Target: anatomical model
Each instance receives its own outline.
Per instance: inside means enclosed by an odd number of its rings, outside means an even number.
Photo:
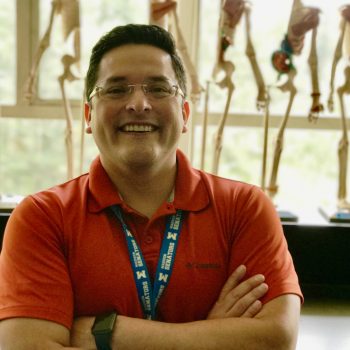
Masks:
[[[171,32],[175,31],[174,32],[176,40],[176,44],[179,51],[184,61],[185,66],[189,75],[191,82],[191,99],[194,104],[198,102],[200,95],[203,90],[199,82],[197,73],[193,63],[192,63],[184,37],[180,27],[180,23],[179,18],[177,12],[177,5],[178,5],[176,0],[151,0],[151,4],[150,23],[158,25]]]
[[[25,92],[25,98],[31,102],[35,94],[34,88],[37,75],[37,71],[42,57],[44,53],[50,45],[50,40],[55,17],[61,16],[62,20],[63,37],[65,41],[73,34],[73,55],[68,54],[64,54],[61,59],[63,67],[63,73],[58,78],[59,83],[63,100],[66,120],[66,129],[65,140],[67,156],[67,179],[73,178],[73,119],[70,104],[65,91],[65,81],[71,82],[80,78],[72,73],[72,68],[75,64],[79,69],[80,61],[80,25],[79,0],[51,0],[51,7],[50,20],[46,31],[40,42],[26,85]]]
[[[287,34],[282,42],[280,50],[275,51],[272,57],[272,63],[276,70],[281,74],[287,74],[287,82],[277,87],[283,92],[289,92],[289,102],[277,134],[273,157],[273,161],[269,183],[266,189],[270,198],[274,198],[278,190],[277,181],[277,176],[280,159],[283,148],[283,144],[284,134],[297,90],[294,84],[294,81],[297,71],[293,64],[293,55],[300,55],[304,44],[305,34],[312,29],[312,37],[311,48],[308,62],[310,67],[312,80],[312,103],[308,117],[310,121],[314,121],[323,110],[323,106],[320,102],[320,95],[318,77],[318,63],[316,49],[317,28],[319,23],[319,9],[311,7],[307,7],[302,4],[301,0],[294,0],[290,17]]]
[[[233,73],[235,69],[234,63],[227,59],[225,56],[228,47],[234,44],[234,37],[236,28],[243,14],[245,15],[246,31],[247,39],[246,54],[252,67],[254,76],[258,87],[257,106],[258,109],[264,109],[266,106],[266,93],[265,84],[259,67],[257,62],[254,48],[252,42],[250,32],[250,7],[247,0],[221,0],[221,13],[219,23],[217,57],[213,72],[213,77],[216,81],[220,72],[224,72],[224,77],[221,81],[217,81],[218,87],[227,89],[227,98],[224,112],[218,126],[215,136],[215,146],[212,173],[217,174],[218,172],[223,140],[223,133],[227,118],[231,100],[235,87],[232,78]]]
[[[341,18],[340,29],[340,33],[333,60],[330,88],[330,95],[328,101],[328,107],[330,111],[333,111],[334,106],[333,99],[335,74],[337,65],[342,56],[343,56],[346,61],[346,66],[344,72],[345,81],[344,84],[338,87],[337,91],[340,103],[341,117],[342,135],[338,147],[339,170],[338,189],[338,209],[344,210],[350,210],[350,204],[347,200],[347,190],[346,183],[347,179],[348,157],[348,130],[344,100],[344,94],[350,94],[350,5],[345,5],[340,10]]]

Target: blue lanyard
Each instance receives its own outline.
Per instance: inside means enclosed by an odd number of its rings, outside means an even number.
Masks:
[[[130,260],[133,270],[135,283],[138,291],[138,296],[142,306],[145,318],[154,320],[156,317],[156,308],[159,300],[169,281],[172,271],[182,223],[182,210],[178,210],[171,216],[167,220],[166,227],[159,258],[154,283],[153,290],[147,266],[140,248],[124,220],[119,206],[111,206],[113,212],[119,220],[121,224],[126,238]]]

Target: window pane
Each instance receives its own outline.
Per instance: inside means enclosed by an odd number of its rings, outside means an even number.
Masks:
[[[0,0],[0,52],[2,53],[0,56],[0,104],[8,105],[15,104],[16,97],[15,90],[16,85],[15,81],[16,73],[15,75],[16,56],[15,52],[16,46],[15,42],[16,38],[15,5],[15,0]]]
[[[256,53],[257,60],[263,75],[266,85],[276,86],[278,74],[273,68],[271,62],[271,56],[274,51],[280,48],[281,43],[287,30],[291,8],[293,1],[289,0],[278,1],[274,0],[250,0],[251,6],[251,36]],[[329,91],[329,84],[333,57],[339,34],[339,7],[347,2],[343,0],[330,0],[326,1],[310,0],[304,0],[304,5],[317,7],[321,9],[320,20],[317,37],[318,69],[322,103],[326,108]],[[228,48],[224,58],[234,63],[235,70],[232,76],[235,87],[229,110],[234,113],[255,113],[257,89],[249,60],[245,54],[246,44],[246,23],[243,15],[237,26],[234,37],[234,45]],[[220,7],[220,1],[200,0],[201,9],[199,67],[202,81],[211,80],[216,57],[216,53]],[[298,92],[293,105],[292,114],[307,116],[311,105],[311,79],[308,62],[311,42],[311,31],[306,34],[304,47],[300,56],[294,56],[294,64],[298,70],[295,82]],[[283,114],[287,107],[289,95],[272,87],[271,94],[271,114]],[[211,93],[211,110],[217,112],[223,111],[227,96],[227,90],[213,85]],[[342,58],[337,69],[337,76],[335,81],[336,87],[343,83],[343,69],[347,60]],[[335,118],[339,114],[338,101],[335,95]],[[285,77],[281,77],[283,83]],[[330,113],[327,109],[325,113]]]
[[[91,0],[87,1],[80,1],[81,43],[81,53],[82,59],[80,72],[74,67],[73,72],[84,78],[87,69],[88,61],[92,47],[100,37],[103,34],[115,26],[130,23],[148,23],[149,17],[148,0],[132,0],[126,1],[104,0]],[[61,95],[59,85],[57,79],[62,73],[61,57],[65,54],[69,54],[74,55],[73,44],[73,35],[69,36],[66,42],[64,42],[62,31],[62,22],[60,16],[54,19],[50,46],[43,56],[40,67],[39,86],[39,96],[43,99],[60,99]],[[40,38],[44,35],[48,25],[51,8],[51,1],[44,0],[40,0],[40,20]],[[70,98],[81,99],[83,92],[83,78],[81,80],[66,84],[67,94]]]
[[[282,207],[299,211],[301,207],[306,210],[316,210],[319,205],[330,206],[335,204],[337,196],[338,176],[338,167],[337,148],[341,135],[340,131],[329,131],[290,129],[286,134],[277,179],[279,190],[274,202]],[[224,131],[224,145],[222,150],[219,171],[220,176],[255,184],[261,186],[263,138],[263,130],[256,128],[228,127]],[[205,170],[210,172],[212,168],[214,148],[214,134],[216,127],[212,126],[208,128]],[[266,186],[270,177],[274,143],[276,134],[276,129],[270,130],[267,161]],[[200,167],[200,150],[202,134],[202,127],[196,127],[195,159],[194,163],[195,167]]]
[[[0,195],[26,195],[65,181],[67,177],[65,134],[66,123],[65,119],[59,120],[26,119],[24,114],[23,118],[0,118]],[[148,23],[148,0],[137,0],[122,2],[111,0],[92,0],[90,1],[81,1],[82,47],[82,75],[85,74],[90,53],[92,47],[101,35],[116,25],[132,22]],[[54,29],[51,36],[51,45],[44,54],[40,65],[41,73],[41,98],[53,99],[61,99],[57,77],[62,73],[61,58],[63,54],[72,53],[72,41],[64,45],[61,32],[61,20],[59,16],[54,21],[53,25]],[[14,8],[10,11],[15,1],[0,0],[1,8],[6,5],[8,13],[4,18],[7,22],[1,21],[0,26],[2,37],[7,40],[12,39],[2,51],[9,52],[16,47],[14,35],[14,27],[1,25],[10,21],[14,17],[16,12]],[[74,175],[80,174],[79,163],[80,140],[81,134],[81,124],[80,120],[75,120],[73,137],[74,143]],[[87,171],[92,160],[98,153],[92,137],[86,136],[84,162],[83,171]],[[49,19],[51,1],[45,0],[40,0],[40,13],[44,14],[41,19],[40,30],[40,38],[44,35]],[[83,91],[83,80],[72,83],[67,83],[67,97],[80,99]],[[1,80],[0,88],[2,89],[4,85],[8,85],[4,91],[8,93],[15,88],[15,83],[3,84]],[[15,59],[2,54],[0,62],[6,59],[6,64],[15,64]],[[0,72],[3,80],[3,72],[9,73],[10,70],[1,63]],[[4,95],[0,90],[2,99]],[[5,15],[1,10],[0,15]],[[3,39],[0,45],[4,45]]]
[[[279,188],[275,203],[285,208],[298,211],[302,208],[316,211],[318,206],[331,206],[336,204],[338,185],[338,165],[337,148],[341,137],[340,112],[338,97],[334,95],[335,109],[332,117],[339,119],[339,131],[326,131],[314,130],[286,129],[277,180]],[[266,85],[276,86],[277,74],[271,63],[271,54],[279,48],[287,29],[292,4],[292,0],[277,1],[273,0],[251,0],[251,36],[256,52],[258,63],[262,71]],[[234,179],[261,185],[263,141],[263,128],[246,128],[225,126],[222,151],[218,175]],[[322,102],[326,108],[324,114],[328,115],[327,103],[333,58],[339,34],[339,8],[347,2],[340,0],[326,1],[304,0],[303,5],[319,7],[321,10],[317,41],[319,78]],[[256,103],[257,88],[249,61],[245,54],[246,44],[245,19],[243,16],[235,31],[234,45],[228,48],[225,58],[233,62],[236,68],[232,76],[235,87],[230,106],[230,113],[240,113],[257,114]],[[220,1],[201,0],[199,58],[199,71],[202,81],[212,81],[212,73],[216,57]],[[311,79],[308,62],[311,43],[311,31],[305,36],[305,45],[300,56],[294,56],[294,64],[298,70],[295,82],[298,92],[294,102],[291,114],[307,117],[311,103]],[[210,112],[223,113],[227,96],[227,90],[211,84],[210,91]],[[270,114],[283,115],[286,111],[289,95],[273,88],[271,92]],[[214,151],[213,135],[217,128],[216,124],[208,127],[208,138],[206,154],[206,170],[211,171]],[[276,130],[271,128],[269,132],[269,151],[267,161],[267,182],[270,176]],[[195,132],[194,164],[199,167],[200,161],[201,126],[197,126]],[[348,62],[344,57],[339,63],[335,80],[335,90],[344,82],[344,68]]]
[[[13,195],[27,195],[63,182],[67,180],[66,151],[64,138],[66,125],[64,120],[25,119],[9,118],[0,118],[0,194]],[[92,160],[97,154],[97,149],[91,137],[86,137],[85,143],[83,171],[87,171]],[[81,128],[80,121],[74,121],[74,150],[75,174],[79,173],[79,166],[78,162],[80,149],[80,138],[79,136]]]
[[[0,118],[0,195],[27,195],[63,182],[67,180],[66,151],[64,138],[65,136],[65,120],[53,120],[9,118]],[[75,120],[73,137],[74,141],[74,147],[75,174],[79,174],[78,163],[80,148],[81,123]],[[97,150],[91,137],[86,137],[85,144],[85,154],[83,171],[88,171],[91,160],[97,155]]]

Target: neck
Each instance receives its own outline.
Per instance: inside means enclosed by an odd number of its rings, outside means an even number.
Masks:
[[[174,188],[176,175],[176,161],[172,166],[159,169],[150,168],[144,169],[131,169],[109,168],[104,166],[109,176],[127,205],[149,218],[150,218],[164,202],[168,200]]]

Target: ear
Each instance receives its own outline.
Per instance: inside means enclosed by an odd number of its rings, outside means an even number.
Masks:
[[[85,130],[87,134],[91,134],[92,133],[91,126],[91,111],[92,107],[91,104],[87,103],[85,103],[84,107],[84,111],[85,121],[87,126]]]
[[[187,124],[190,114],[190,108],[189,103],[186,99],[183,103],[183,105],[182,109],[184,125],[183,126],[182,133],[186,133],[188,130]]]

